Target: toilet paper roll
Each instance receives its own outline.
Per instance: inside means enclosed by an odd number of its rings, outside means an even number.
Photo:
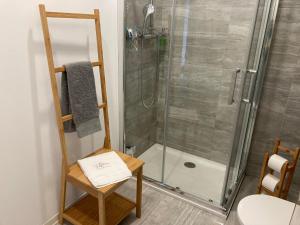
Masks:
[[[273,154],[269,159],[268,163],[268,167],[271,169],[280,173],[282,166],[283,168],[284,163],[288,161],[288,160],[276,154]]]
[[[269,190],[270,191],[274,192],[277,184],[279,183],[279,178],[275,177],[274,175],[268,174],[264,177],[264,178],[262,182],[262,186]]]

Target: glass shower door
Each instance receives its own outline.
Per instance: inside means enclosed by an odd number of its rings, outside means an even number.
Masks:
[[[244,0],[240,2],[222,1],[198,1],[180,0],[174,1],[172,27],[170,32],[171,42],[169,50],[169,60],[167,82],[167,99],[166,104],[164,146],[165,151],[164,164],[164,183],[175,188],[181,192],[200,198],[218,205],[222,203],[222,195],[235,135],[239,133],[238,114],[241,110],[241,96],[245,87],[246,68],[249,51],[249,44],[251,40],[251,29],[257,6],[257,1],[245,4]],[[242,14],[244,19],[240,20]]]
[[[259,5],[257,9],[256,22],[253,30],[253,34],[250,54],[249,56],[247,73],[249,74],[249,78],[245,80],[245,85],[249,87],[245,89],[242,95],[242,101],[245,112],[240,111],[239,121],[241,128],[241,133],[240,137],[236,136],[236,141],[231,158],[228,174],[229,174],[225,187],[224,200],[223,205],[228,209],[230,204],[232,204],[234,197],[234,192],[236,192],[245,172],[247,163],[253,129],[254,127],[255,119],[263,83],[265,71],[267,64],[274,27],[278,8],[278,0],[260,0]]]

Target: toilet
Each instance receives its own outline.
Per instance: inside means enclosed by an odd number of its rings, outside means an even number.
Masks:
[[[251,195],[246,197],[239,202],[237,210],[238,219],[241,225],[291,225],[294,220],[298,220],[295,224],[300,224],[299,217],[299,210],[300,206],[296,206],[296,204],[282,199],[267,195],[259,194],[261,195],[255,194],[257,195]],[[294,213],[297,212],[297,215]]]

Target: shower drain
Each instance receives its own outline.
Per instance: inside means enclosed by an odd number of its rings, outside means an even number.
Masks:
[[[185,167],[190,168],[195,168],[196,167],[195,163],[191,162],[185,162],[184,165]]]

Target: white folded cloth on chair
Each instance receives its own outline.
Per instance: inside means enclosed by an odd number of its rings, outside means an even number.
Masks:
[[[77,161],[82,170],[85,175],[89,180],[96,188],[100,188],[104,186],[122,181],[127,179],[131,177],[132,175],[131,171],[129,170],[127,166],[115,151],[109,152],[90,157],[82,159]]]

